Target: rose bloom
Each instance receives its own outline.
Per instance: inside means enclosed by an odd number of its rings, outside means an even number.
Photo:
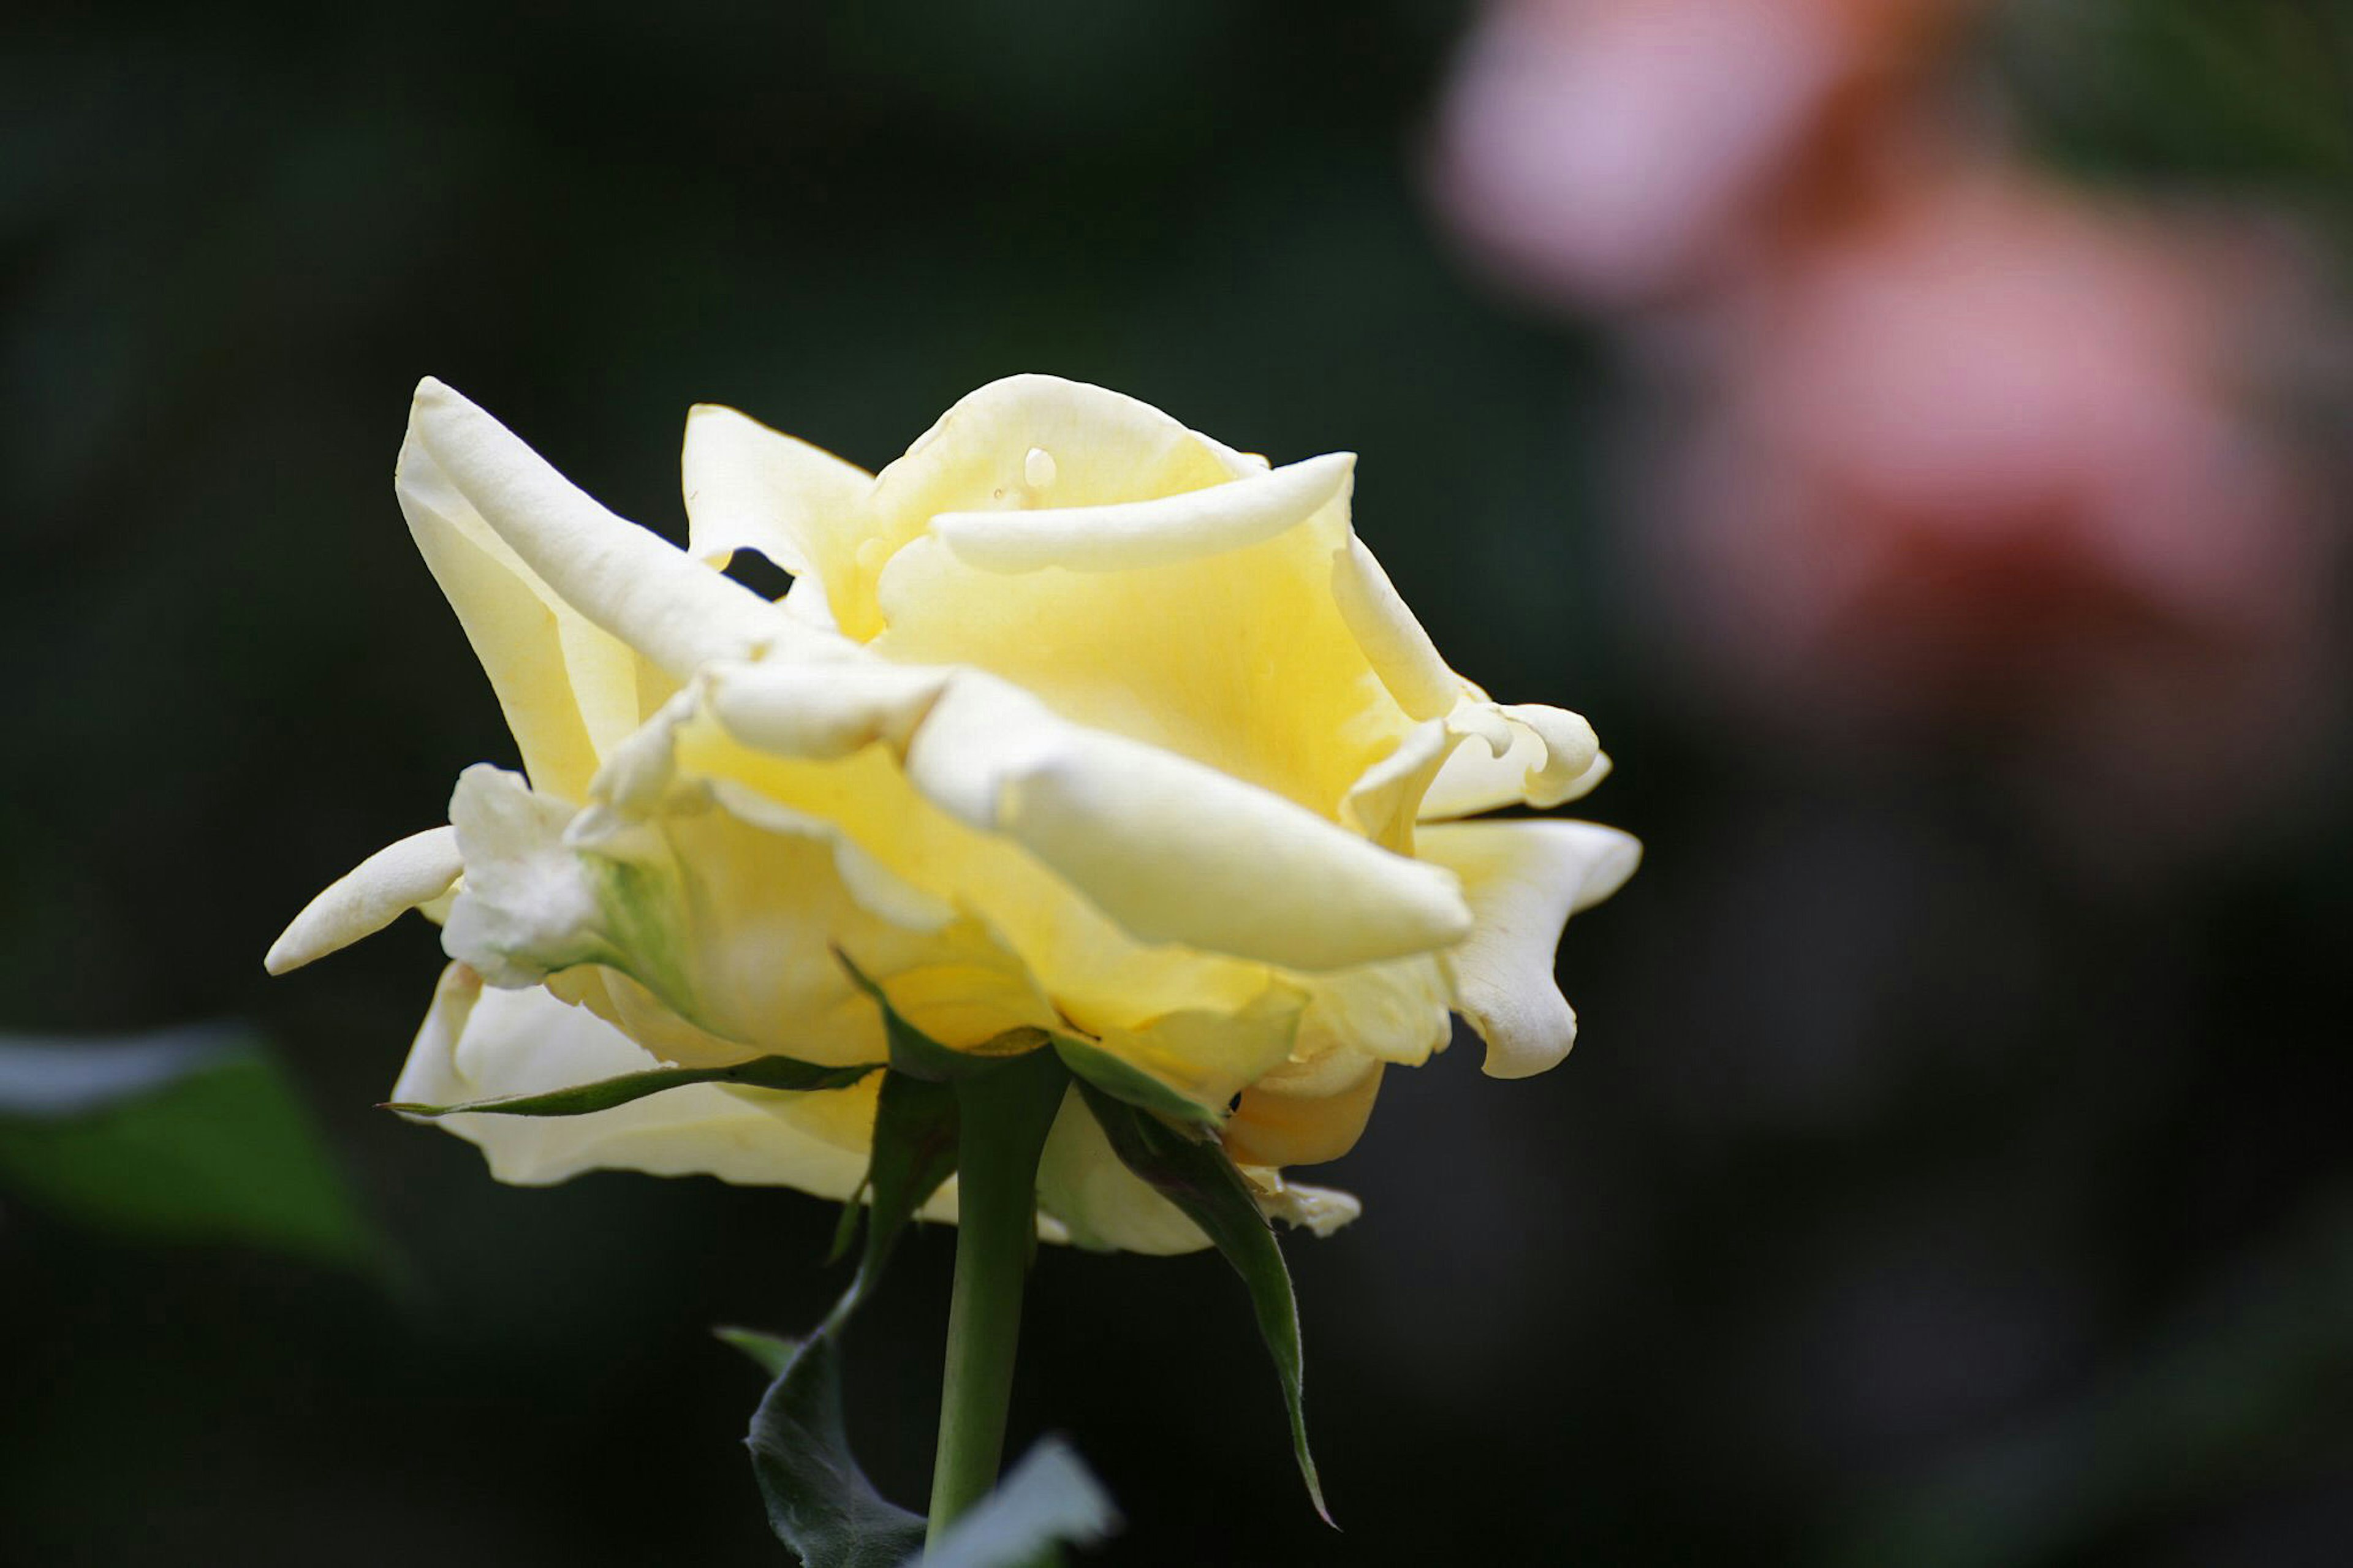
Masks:
[[[1576,1027],[1553,980],[1553,952],[1567,916],[1614,891],[1636,865],[1632,838],[1582,822],[1461,820],[1498,807],[1560,805],[1607,772],[1586,721],[1556,708],[1501,706],[1448,668],[1348,521],[1354,458],[1335,454],[1271,469],[1127,397],[1046,376],[1017,376],[971,394],[895,462],[873,475],[719,406],[691,412],[682,462],[691,540],[684,551],[602,509],[484,413],[437,381],[417,389],[396,485],[410,530],[491,679],[524,769],[468,768],[442,826],[386,848],[319,896],[269,953],[273,972],[311,961],[417,907],[440,919],[451,960],[395,1094],[438,1103],[551,1089],[663,1064],[722,1065],[771,1054],[836,1066],[884,1060],[881,1016],[835,956],[848,954],[917,1028],[959,1049],[1027,1025],[1073,1032],[1188,1096],[1234,1109],[1222,1137],[1272,1214],[1324,1230],[1355,1214],[1353,1199],[1286,1184],[1280,1168],[1333,1159],[1357,1140],[1388,1066],[1418,1064],[1447,1044],[1452,1011],[1484,1036],[1488,1073],[1525,1077],[1559,1061]],[[575,1119],[450,1116],[506,1181],[551,1182],[596,1166],[710,1174],[848,1197],[864,1176],[879,1076],[843,1090],[799,1094],[699,1085]],[[1124,1170],[1073,1096],[1050,1135],[1038,1182],[1045,1229],[1084,1245],[1170,1252],[1205,1244],[1193,1225]],[[775,603],[721,574],[736,550],[757,551],[796,579]]]
[[[1978,0],[1498,0],[1469,36],[1438,116],[1432,185],[1445,215],[1484,259],[1527,293],[1577,308],[1640,306],[1709,280],[1758,243],[1853,205],[1889,182],[1890,146],[1956,26]]]
[[[2334,541],[2312,471],[2257,395],[2288,370],[2282,340],[2343,343],[2284,247],[2247,226],[2106,209],[2021,177],[1989,174],[1933,184],[1863,222],[1788,256],[1725,303],[1696,370],[1705,384],[1698,418],[1681,417],[1662,464],[1666,529],[1652,540],[1660,590],[1715,684],[1781,729],[1994,734],[2031,790],[2090,833],[2172,846],[2264,799],[2320,730]]]

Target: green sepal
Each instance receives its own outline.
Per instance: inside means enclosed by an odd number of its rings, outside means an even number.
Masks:
[[[805,1342],[756,1330],[733,1326],[719,1326],[712,1331],[715,1338],[744,1353],[774,1378],[782,1374]]]
[[[923,1518],[890,1502],[878,1492],[849,1452],[844,1424],[838,1351],[832,1334],[821,1331],[803,1342],[769,1387],[752,1420],[746,1440],[771,1529],[807,1568],[902,1568],[921,1552],[926,1528]]]
[[[828,1068],[780,1056],[770,1056],[723,1067],[649,1069],[543,1093],[504,1097],[443,1106],[392,1101],[379,1107],[406,1115],[430,1118],[460,1113],[554,1117],[592,1114],[672,1089],[704,1084],[731,1085],[794,1092],[834,1090],[848,1088],[881,1068],[879,1063]]]
[[[1093,1546],[1118,1530],[1123,1521],[1110,1496],[1072,1449],[1059,1437],[1041,1437],[990,1493],[962,1517],[923,1554],[922,1568],[1034,1568],[1059,1561],[1059,1545]]]
[[[839,946],[833,952],[854,984],[877,1004],[882,1014],[891,1068],[908,1077],[938,1083],[952,1083],[976,1077],[1046,1046],[1050,1037],[1042,1029],[1025,1026],[1008,1030],[976,1047],[965,1049],[954,1048],[938,1042],[913,1026],[896,1010],[881,986],[867,975]]]
[[[1194,1221],[1241,1277],[1282,1387],[1298,1464],[1314,1508],[1326,1523],[1333,1523],[1307,1440],[1302,1401],[1303,1359],[1300,1324],[1292,1284],[1275,1237],[1244,1179],[1216,1139],[1197,1140],[1155,1115],[1114,1097],[1082,1079],[1079,1085],[1082,1096],[1122,1163]]]
[[[837,1330],[872,1291],[896,1242],[916,1213],[956,1170],[960,1123],[957,1096],[952,1088],[887,1070],[879,1091],[868,1174],[861,1189],[869,1194],[865,1245],[854,1278],[827,1319],[825,1332]],[[842,1249],[855,1219],[837,1231],[836,1246]]]
[[[865,1244],[855,1276],[816,1333],[799,1343],[754,1331],[719,1328],[714,1333],[771,1371],[775,1378],[754,1419],[748,1441],[771,1528],[811,1568],[899,1568],[921,1549],[926,1521],[879,1496],[849,1451],[841,1421],[838,1342],[850,1317],[874,1288],[897,1240],[915,1214],[955,1170],[960,1121],[955,1089],[886,1069],[878,1095],[869,1170],[860,1190],[868,1194]],[[861,1205],[854,1195],[837,1231],[837,1249],[845,1250]]]
[[[1224,1123],[1224,1112],[1221,1107],[1190,1097],[1128,1062],[1081,1039],[1058,1034],[1051,1037],[1056,1053],[1077,1078],[1115,1099],[1208,1133],[1213,1133]]]

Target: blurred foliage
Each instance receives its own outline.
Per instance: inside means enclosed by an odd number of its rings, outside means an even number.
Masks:
[[[327,1263],[374,1268],[385,1262],[379,1240],[362,1219],[301,1104],[267,1052],[240,1030],[174,1030],[135,1040],[58,1041],[0,1037],[0,1194],[22,1198],[78,1225],[144,1240],[248,1243]]]
[[[2079,172],[2114,178],[2147,177],[2226,182],[2238,191],[2293,196],[2326,208],[2340,205],[2353,170],[2353,12],[2335,0],[2009,0],[1995,37],[2004,80],[2022,98],[2034,139],[2052,156]]]

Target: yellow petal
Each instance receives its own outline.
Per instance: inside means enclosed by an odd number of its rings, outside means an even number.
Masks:
[[[630,651],[563,605],[500,542],[417,440],[412,430],[396,472],[396,492],[417,547],[455,612],[489,679],[530,776],[538,788],[578,799],[597,766],[600,740],[609,740],[617,717],[622,734],[634,726],[635,682]]]
[[[1048,1138],[1039,1167],[1038,1192],[1040,1209],[1061,1224],[1072,1244],[1093,1249],[1114,1249],[1157,1255],[1174,1255],[1200,1250],[1210,1244],[1199,1228],[1122,1163],[1075,1090],[1067,1097]]]
[[[1448,713],[1464,694],[1465,683],[1451,671],[1372,552],[1354,535],[1333,559],[1332,594],[1345,623],[1374,670],[1404,712],[1417,721],[1437,719]]]
[[[1246,548],[1276,537],[1332,503],[1346,501],[1355,459],[1354,454],[1334,454],[1176,495],[1095,505],[940,513],[932,518],[931,531],[959,561],[989,573],[1023,574],[1051,568],[1088,574],[1130,571],[1181,563]]]
[[[834,955],[848,952],[918,1027],[955,1047],[975,1045],[1009,1029],[1060,1022],[1016,956],[975,921],[903,884],[825,822],[721,784],[679,788],[642,816],[599,808],[578,814],[526,790],[516,775],[480,766],[464,774],[450,807],[469,871],[444,936],[446,948],[502,986],[532,984],[579,965],[599,965],[635,984],[606,983],[607,1017],[663,1058],[703,1066],[775,1053],[833,1065],[881,1059],[885,1050],[879,1015]]]
[[[1447,719],[1449,729],[1463,738],[1445,760],[1422,803],[1419,816],[1425,821],[1448,820],[1519,804],[1547,810],[1587,794],[1607,775],[1609,766],[1588,721],[1571,711],[1540,705],[1503,705],[1479,700],[1463,701]]]
[[[691,558],[659,536],[617,517],[578,489],[511,432],[448,387],[429,377],[418,386],[411,414],[414,436],[448,481],[514,554],[566,605],[681,682],[710,658],[752,657],[768,648],[822,637],[755,594]]]
[[[282,974],[379,931],[407,910],[426,904],[448,892],[461,868],[455,830],[445,826],[413,835],[382,849],[321,892],[299,913],[272,945],[264,961],[271,974]]]
[[[1307,1096],[1285,1094],[1262,1084],[1244,1091],[1222,1134],[1227,1152],[1238,1163],[1273,1167],[1322,1163],[1338,1158],[1355,1146],[1369,1119],[1383,1074],[1382,1063],[1374,1062],[1345,1089],[1335,1093]]]
[[[906,750],[906,774],[921,792],[966,826],[1003,835],[1029,851],[1143,942],[1180,943],[1307,971],[1339,968],[1446,946],[1466,934],[1469,921],[1448,874],[1377,847],[1292,802],[1171,752],[1060,720],[1037,700],[1004,682],[964,673],[950,681]]]
[[[1456,1006],[1488,1043],[1484,1072],[1506,1079],[1532,1076],[1556,1064],[1574,1044],[1577,1020],[1554,980],[1555,952],[1567,917],[1607,898],[1630,877],[1641,858],[1639,841],[1617,830],[1588,823],[1516,820],[1427,826],[1420,831],[1421,854],[1460,873],[1478,921],[1470,938],[1449,956],[1456,975]]]
[[[751,549],[794,575],[840,576],[854,566],[872,475],[851,464],[724,406],[700,404],[690,411],[681,460],[683,496],[690,521],[689,553],[723,569],[735,550]]]
[[[481,1147],[496,1179],[518,1184],[549,1184],[592,1169],[629,1169],[659,1175],[708,1174],[740,1184],[788,1185],[826,1197],[845,1198],[863,1181],[872,1112],[871,1089],[789,1096],[692,1085],[576,1118],[531,1118],[476,1113],[439,1118],[435,1124]],[[443,1103],[556,1089],[655,1067],[655,1059],[586,1008],[566,1005],[541,989],[490,990],[463,964],[448,969],[393,1093],[400,1100]],[[953,1217],[952,1194],[932,1212]]]

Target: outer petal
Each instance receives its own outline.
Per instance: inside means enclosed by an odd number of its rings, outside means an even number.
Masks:
[[[565,603],[680,681],[712,658],[753,657],[771,647],[789,647],[814,657],[826,639],[753,592],[709,569],[658,536],[617,517],[571,484],[516,437],[453,390],[429,377],[418,386],[412,412],[412,431],[418,444],[507,547]]]
[[[1575,1042],[1576,1018],[1554,981],[1555,951],[1567,917],[1609,897],[1630,877],[1640,859],[1639,841],[1618,830],[1586,823],[1514,820],[1425,826],[1420,837],[1422,854],[1460,872],[1478,921],[1472,936],[1451,955],[1457,977],[1456,1006],[1488,1043],[1484,1071],[1497,1078],[1526,1078],[1556,1065]]]
[[[1464,739],[1449,755],[1421,804],[1419,815],[1424,821],[1453,819],[1521,803],[1546,810],[1584,795],[1606,776],[1610,768],[1587,720],[1568,710],[1537,705],[1504,705],[1468,700],[1448,717],[1449,730]]]
[[[1371,552],[1352,534],[1345,548],[1334,556],[1331,591],[1343,616],[1375,671],[1406,714],[1416,720],[1436,719],[1449,713],[1464,693],[1466,683],[1449,668]]]
[[[1073,1244],[1092,1249],[1172,1255],[1199,1250],[1209,1245],[1207,1237],[1176,1208],[1124,1166],[1076,1092],[1068,1096],[1048,1138],[1039,1168],[1038,1189],[1040,1209],[1060,1223]]]
[[[907,747],[906,774],[925,795],[968,826],[1006,835],[1047,864],[1141,940],[1181,943],[1309,971],[1338,968],[1450,945],[1469,930],[1451,879],[1419,862],[1384,850],[1290,802],[1176,754],[1060,720],[1040,703],[1004,682],[961,675],[952,681]]]
[[[633,731],[640,720],[641,662],[628,647],[568,606],[504,544],[422,444],[412,422],[396,473],[396,493],[420,552],[448,597],[491,681],[530,775],[541,789],[580,799],[603,749]]]
[[[724,406],[700,404],[690,411],[681,460],[684,500],[690,521],[689,554],[721,568],[737,549],[752,549],[796,576],[840,577],[854,568],[857,550],[864,536],[865,503],[874,478],[861,468]]]
[[[323,890],[301,911],[271,946],[264,965],[271,974],[284,973],[381,930],[406,910],[427,904],[449,891],[460,873],[460,860],[455,830],[445,826],[412,835],[377,852]]]
[[[1223,1134],[1226,1146],[1238,1163],[1271,1167],[1324,1163],[1340,1157],[1353,1148],[1367,1124],[1382,1078],[1383,1064],[1373,1060],[1355,1081],[1337,1093],[1302,1096],[1285,1093],[1266,1083],[1245,1091]]]
[[[1279,1172],[1246,1166],[1242,1173],[1258,1188],[1260,1207],[1269,1217],[1308,1231],[1319,1238],[1326,1237],[1360,1216],[1363,1205],[1353,1194],[1337,1190],[1287,1182]]]
[[[697,1086],[668,1091],[604,1111],[571,1118],[526,1118],[480,1114],[443,1117],[436,1124],[481,1147],[497,1179],[517,1184],[546,1184],[596,1168],[631,1169],[660,1175],[707,1173],[735,1184],[787,1185],[828,1197],[846,1198],[864,1178],[867,1162],[861,1140],[871,1132],[871,1097],[851,1089],[826,1095],[786,1095]],[[439,1103],[554,1089],[655,1066],[655,1059],[587,1010],[567,1005],[541,990],[489,990],[461,963],[448,969],[394,1091],[398,1100]],[[928,1213],[953,1218],[953,1194],[944,1192]]]

